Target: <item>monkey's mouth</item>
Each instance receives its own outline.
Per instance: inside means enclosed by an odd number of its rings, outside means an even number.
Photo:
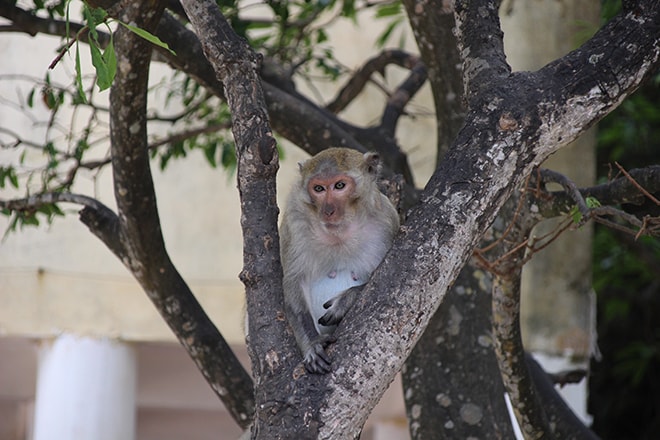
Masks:
[[[343,222],[339,221],[332,222],[330,221],[326,221],[322,222],[323,227],[329,232],[338,232],[343,229]]]

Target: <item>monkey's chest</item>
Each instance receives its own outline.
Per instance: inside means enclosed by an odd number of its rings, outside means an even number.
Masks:
[[[315,326],[319,333],[326,333],[334,330],[334,326],[328,327],[318,324],[318,319],[322,317],[326,312],[323,306],[325,303],[351,287],[365,284],[368,280],[368,275],[362,278],[348,269],[337,271],[330,271],[327,275],[322,277],[311,283],[308,302]]]

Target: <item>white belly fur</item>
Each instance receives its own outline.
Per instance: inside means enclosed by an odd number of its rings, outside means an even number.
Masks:
[[[324,315],[327,310],[322,306],[328,301],[349,288],[355,286],[361,285],[366,283],[368,279],[360,279],[354,280],[351,270],[344,270],[335,272],[317,280],[310,285],[310,294],[307,299],[311,314],[316,328],[319,333],[328,333],[334,330],[335,326],[323,326],[318,323],[318,319]]]

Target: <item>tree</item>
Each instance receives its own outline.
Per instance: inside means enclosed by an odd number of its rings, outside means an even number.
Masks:
[[[393,135],[407,98],[422,84],[425,70],[415,57],[387,51],[349,84],[334,106],[322,108],[296,91],[291,80],[293,61],[284,51],[262,61],[234,31],[213,1],[167,2],[98,2],[108,16],[137,28],[119,25],[104,53],[105,67],[96,71],[112,74],[112,51],[118,55],[110,96],[111,157],[117,214],[92,198],[68,192],[69,186],[1,203],[17,222],[30,220],[36,211],[53,215],[56,203],[70,202],[82,205],[81,220],[130,270],[240,425],[246,429],[251,424],[253,438],[348,438],[358,436],[367,415],[405,362],[458,275],[507,200],[514,207],[503,210],[504,226],[495,224],[492,240],[496,259],[485,258],[485,248],[476,254],[494,275],[495,332],[493,344],[524,433],[561,438],[589,435],[548,404],[545,412],[528,379],[516,330],[519,273],[530,225],[541,211],[553,215],[574,204],[577,221],[613,214],[624,217],[639,233],[657,234],[657,218],[639,218],[586,203],[594,193],[601,204],[614,204],[639,192],[638,183],[650,197],[660,186],[658,166],[583,192],[556,173],[535,171],[535,167],[617,106],[657,69],[660,52],[660,6],[652,2],[626,3],[623,11],[578,49],[534,72],[512,73],[504,58],[497,1],[456,2],[451,14],[438,2],[405,4],[433,90],[439,120],[450,115],[464,115],[463,128],[448,136],[446,123],[439,123],[438,167],[421,194],[413,188],[409,167]],[[304,374],[293,338],[283,315],[274,177],[278,167],[278,150],[271,128],[310,153],[333,145],[378,149],[391,172],[403,175],[402,196],[411,208],[392,249],[337,332],[338,341],[331,349],[333,372],[324,376]],[[191,77],[209,92],[225,100],[231,113],[244,234],[244,269],[240,276],[246,287],[250,332],[249,342],[253,379],[243,370],[170,261],[162,239],[150,172],[146,117],[147,77],[152,52]],[[391,98],[378,128],[355,127],[332,113],[349,101],[369,73],[379,71],[378,62],[407,65],[412,73]],[[480,400],[461,403],[458,414],[464,426],[487,433],[495,426],[504,426],[501,395],[492,390]],[[62,32],[84,30],[82,26],[52,26],[8,1],[2,1],[0,11],[19,31],[36,33],[55,28]],[[447,46],[461,63],[465,112],[458,104],[448,112],[445,98],[457,88],[441,82],[452,76],[443,65]],[[293,45],[304,39],[306,29],[283,21],[280,37]],[[101,48],[105,37],[90,31],[79,33],[78,38]],[[566,191],[548,196],[542,186],[547,181],[560,182]],[[100,11],[90,9],[87,23],[106,18]],[[284,18],[290,11],[286,3],[274,3]],[[2,170],[6,179],[16,180],[11,168]],[[152,42],[157,35],[172,51]],[[447,31],[455,23],[455,44]],[[198,37],[181,23],[188,19]],[[473,346],[459,338],[454,347]],[[245,24],[232,17],[234,30]],[[416,419],[414,403],[408,410],[412,420]],[[493,423],[481,425],[485,413]],[[496,412],[490,406],[490,400],[498,401]],[[353,2],[344,2],[344,10],[354,7]],[[484,351],[492,344],[482,340]],[[511,198],[523,186],[522,195]]]

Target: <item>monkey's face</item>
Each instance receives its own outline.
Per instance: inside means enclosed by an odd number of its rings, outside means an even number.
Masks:
[[[336,174],[328,176],[316,176],[310,179],[307,185],[307,190],[318,215],[325,228],[331,231],[336,229],[340,229],[349,219],[346,217],[350,215],[351,207],[351,203],[354,198],[356,186],[355,180],[350,176],[346,174]]]

